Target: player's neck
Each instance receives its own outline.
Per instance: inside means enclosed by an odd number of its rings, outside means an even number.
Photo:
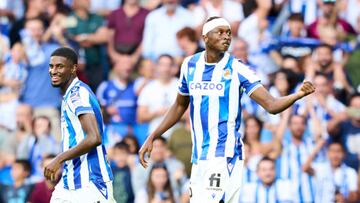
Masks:
[[[61,91],[61,94],[64,95],[65,95],[66,91],[72,82],[76,77],[77,76],[74,76],[70,78],[67,82],[67,83],[60,87]]]
[[[208,63],[216,63],[220,61],[224,55],[224,53],[223,52],[219,52],[210,50],[206,50],[205,55],[205,62]]]

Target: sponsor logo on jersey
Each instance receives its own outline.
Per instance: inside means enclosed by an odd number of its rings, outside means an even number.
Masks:
[[[218,96],[224,96],[224,92],[225,86],[224,82],[216,82],[206,81],[202,81],[200,82],[190,82],[189,89],[190,87],[190,95],[199,95]]]

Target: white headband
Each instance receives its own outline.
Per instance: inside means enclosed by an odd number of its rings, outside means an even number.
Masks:
[[[217,18],[215,19],[214,19],[210,21],[205,23],[202,30],[202,35],[205,35],[210,31],[216,28],[217,27],[222,26],[226,26],[230,28],[230,25],[228,21],[227,21],[223,18]]]

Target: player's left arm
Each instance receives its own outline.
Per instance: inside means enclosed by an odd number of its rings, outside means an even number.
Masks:
[[[254,90],[250,96],[253,99],[271,114],[276,114],[282,112],[298,100],[314,92],[315,88],[312,83],[308,81],[304,81],[298,91],[292,94],[285,96],[276,98],[271,95],[263,86],[260,86]]]
[[[79,119],[82,127],[86,135],[84,141],[83,139],[80,143],[68,150],[63,152],[54,158],[54,159],[49,165],[45,167],[44,174],[45,178],[49,179],[53,181],[56,179],[55,175],[59,169],[62,164],[63,163],[68,160],[71,160],[80,156],[87,153],[102,143],[102,139],[100,133],[98,129],[98,125],[94,114],[90,113],[87,113],[79,115]]]

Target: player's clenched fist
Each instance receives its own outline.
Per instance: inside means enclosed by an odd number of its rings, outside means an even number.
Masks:
[[[308,95],[314,92],[315,90],[315,89],[314,85],[310,82],[308,81],[304,81],[301,86],[298,92],[299,92],[300,96],[303,97]]]

